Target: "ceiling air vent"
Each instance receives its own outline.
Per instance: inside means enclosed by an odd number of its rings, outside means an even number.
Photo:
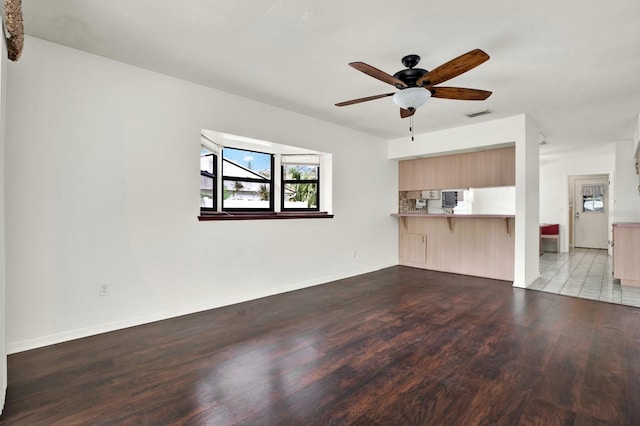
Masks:
[[[485,110],[469,113],[464,114],[469,118],[474,118],[476,117],[485,115],[490,114],[494,112],[489,109],[485,109]]]

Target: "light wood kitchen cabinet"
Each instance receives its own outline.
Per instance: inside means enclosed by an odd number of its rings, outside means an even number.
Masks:
[[[515,186],[515,147],[503,148],[483,151],[401,161],[399,165],[399,191],[406,191],[421,190],[430,188],[437,189],[450,189],[454,188]]]
[[[515,239],[512,230],[516,220],[513,214],[449,214],[444,213],[429,214],[428,200],[442,199],[442,190],[461,190],[467,188],[482,188],[511,187],[515,185],[515,146],[488,150],[399,161],[399,212],[391,215],[399,217],[399,264],[405,266],[510,281],[514,280]]]
[[[509,281],[513,281],[514,273],[514,237],[512,229],[514,219],[513,215],[487,215],[395,214],[399,217],[400,231],[399,258],[400,265],[445,272],[484,277]]]
[[[640,286],[640,263],[639,259],[640,247],[640,223],[615,223],[613,226],[613,273],[614,277],[620,279],[622,285],[635,286]]]
[[[401,233],[400,250],[400,254],[401,260],[406,262],[422,264],[426,263],[427,247],[425,234],[405,233]]]

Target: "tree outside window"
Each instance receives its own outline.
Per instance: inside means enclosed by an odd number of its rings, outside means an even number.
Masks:
[[[284,164],[282,167],[282,210],[319,210],[319,165],[295,164]]]

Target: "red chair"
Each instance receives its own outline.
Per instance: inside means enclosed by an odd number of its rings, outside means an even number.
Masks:
[[[542,245],[544,239],[550,239],[555,240],[556,248],[556,252],[559,252],[559,224],[540,224],[540,254],[543,254]]]

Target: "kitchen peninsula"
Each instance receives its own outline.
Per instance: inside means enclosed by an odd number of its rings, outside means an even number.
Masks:
[[[515,201],[512,208],[502,206],[502,198],[515,198],[514,188],[509,186],[515,185],[515,148],[502,148],[493,150],[401,161],[399,167],[399,211],[391,215],[399,218],[399,263],[405,266],[512,281],[514,276],[514,241]],[[447,202],[444,192],[454,192],[458,194],[455,207],[443,207]],[[445,191],[449,188],[465,188],[455,191]]]
[[[400,264],[406,266],[512,281],[514,272],[514,248],[513,225],[514,215],[458,214],[392,214],[400,218]]]

